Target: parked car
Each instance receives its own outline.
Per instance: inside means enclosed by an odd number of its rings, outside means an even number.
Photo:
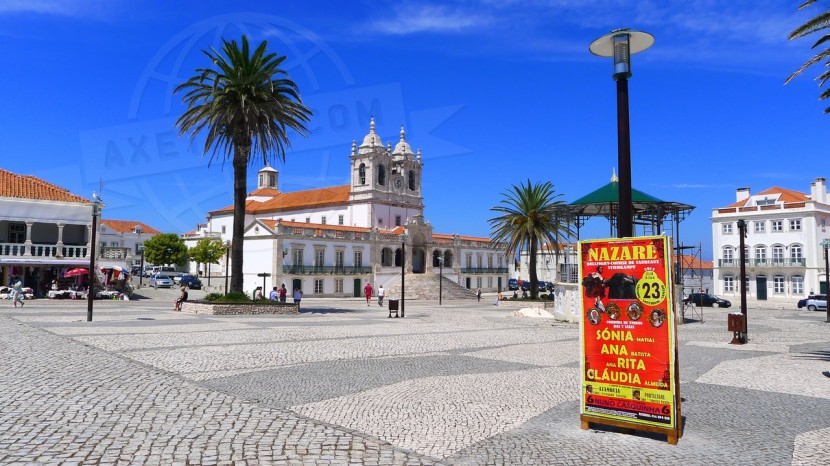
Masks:
[[[543,281],[539,280],[541,281],[538,281],[538,291],[541,292],[546,292],[547,290],[547,282]]]
[[[822,299],[815,298],[806,300],[806,306],[809,311],[813,311],[820,310],[827,311],[827,300],[825,295]]]
[[[684,303],[693,303],[698,306],[715,307],[722,307],[726,308],[731,307],[731,302],[716,296],[706,293],[691,293],[688,297],[684,299]]]
[[[801,299],[797,303],[797,308],[800,309],[807,306],[807,301],[811,299],[826,300],[826,295],[818,294],[811,294],[806,298]]]
[[[517,290],[519,289],[518,280],[513,278],[512,278],[508,280],[508,290],[512,291]]]
[[[190,274],[183,274],[178,282],[181,285],[186,286],[191,289],[202,289],[202,283],[198,277],[194,275]]]
[[[169,276],[165,274],[154,274],[150,279],[147,285],[157,289],[160,288],[173,288],[174,284],[173,280]]]
[[[130,273],[130,275],[134,276],[138,276],[139,275],[141,271],[141,267],[139,266],[132,266]]]

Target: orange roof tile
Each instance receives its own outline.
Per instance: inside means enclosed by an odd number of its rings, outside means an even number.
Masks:
[[[87,204],[92,202],[92,201],[73,194],[66,189],[33,176],[25,175],[19,175],[0,168],[0,197],[55,201],[64,202],[83,203]]]
[[[312,207],[321,207],[347,204],[349,199],[350,185],[319,188],[288,193],[278,192],[272,199],[261,202],[253,201],[246,202],[246,212],[251,214],[260,213],[296,210]],[[233,211],[233,205],[211,212],[213,213],[225,213]]]
[[[142,222],[127,220],[121,220],[101,219],[101,223],[120,233],[132,233],[136,226],[140,226],[143,233],[156,235],[162,233]]]
[[[772,187],[758,193],[752,195],[748,198],[734,203],[726,207],[744,207],[753,196],[762,195],[778,194],[778,201],[785,203],[792,203],[809,201],[811,199],[806,194],[796,191],[775,186],[777,187]]]
[[[697,258],[693,256],[685,255],[680,255],[681,262],[684,269],[688,269],[692,268],[697,269],[705,269],[709,270],[713,269],[713,261],[704,261]]]
[[[297,222],[282,220],[262,219],[261,222],[270,228],[275,230],[277,222],[284,226],[293,227],[306,228],[323,229],[335,231],[367,232],[371,231],[370,228],[328,224],[311,223]]]
[[[458,235],[458,238],[462,240],[469,241],[487,242],[489,243],[493,241],[490,238],[486,237],[480,237],[470,236]],[[452,240],[454,237],[454,235],[442,234],[433,234],[433,239],[446,240]]]
[[[247,196],[275,196],[281,193],[277,188],[264,187],[266,188],[260,188],[250,192]]]

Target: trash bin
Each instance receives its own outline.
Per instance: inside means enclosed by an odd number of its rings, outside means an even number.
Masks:
[[[728,316],[728,331],[733,332],[733,340],[729,343],[734,344],[741,344],[745,343],[746,321],[746,316],[742,313],[730,313]]]
[[[388,317],[391,318],[392,316],[392,311],[395,311],[395,318],[399,317],[398,314],[399,304],[399,300],[390,299],[388,302],[389,313]]]

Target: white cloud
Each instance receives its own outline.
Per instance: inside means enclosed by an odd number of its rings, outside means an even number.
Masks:
[[[404,35],[423,32],[454,33],[473,29],[486,27],[494,21],[493,17],[482,10],[456,7],[449,7],[445,5],[413,5],[409,4],[395,9],[394,14],[391,18],[374,21],[369,26],[370,30],[384,34],[393,35]]]
[[[100,16],[101,12],[113,3],[102,0],[3,0],[0,4],[0,15],[23,13],[30,13],[59,16],[82,17],[89,16],[91,17]]]

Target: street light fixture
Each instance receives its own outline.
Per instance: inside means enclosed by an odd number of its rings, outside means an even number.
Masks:
[[[400,258],[401,266],[401,297],[400,310],[401,318],[405,318],[405,248],[407,237],[406,233],[401,233],[401,254]]]
[[[614,63],[614,72],[612,76],[616,81],[617,93],[618,153],[619,184],[617,222],[617,236],[621,238],[633,236],[633,216],[630,147],[629,111],[628,98],[628,79],[631,75],[630,56],[643,51],[650,47],[654,42],[654,37],[648,33],[623,28],[612,31],[596,40],[589,46],[589,50],[595,55],[603,57],[613,57]]]
[[[228,265],[231,245],[231,241],[230,240],[226,240],[224,244],[226,249],[225,273],[225,295],[229,294],[228,293],[228,280],[229,272]]]
[[[439,306],[442,305],[442,296],[443,270],[443,266],[444,258],[441,256],[437,257],[439,264]]]
[[[825,296],[830,294],[830,259],[828,255],[828,249],[830,249],[830,238],[824,239],[821,243],[824,251],[825,267],[825,281],[826,287],[825,292]],[[830,306],[826,306],[826,323],[830,323]]]

